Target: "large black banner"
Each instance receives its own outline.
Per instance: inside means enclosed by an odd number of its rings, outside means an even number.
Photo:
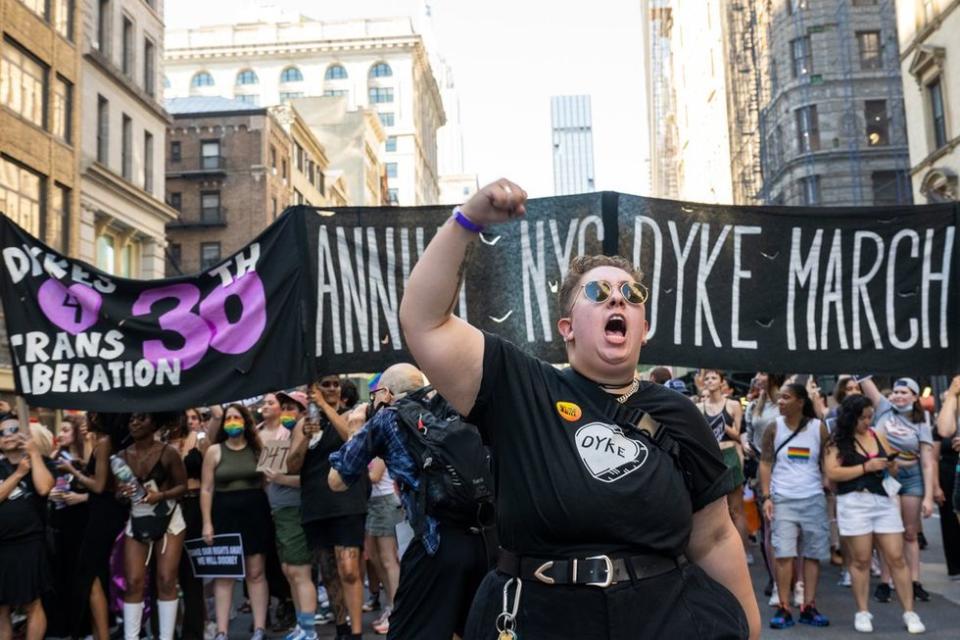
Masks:
[[[249,397],[267,390],[296,385],[309,379],[313,370],[312,322],[308,322],[309,276],[303,268],[302,213],[284,216],[243,249],[207,272],[194,276],[148,281],[118,278],[61,255],[22,230],[6,217],[0,215],[0,247],[3,265],[0,286],[17,390],[33,405],[107,411],[176,409]]]
[[[564,362],[563,344],[557,333],[559,283],[572,256],[594,253],[620,253],[642,268],[652,294],[646,308],[651,331],[641,362],[753,370],[823,373],[846,372],[952,374],[960,367],[956,245],[957,208],[954,204],[876,208],[735,207],[695,204],[606,193],[531,200],[526,218],[487,230],[472,253],[457,313],[478,327],[500,334],[547,361]],[[342,208],[305,217],[315,287],[317,368],[324,372],[378,371],[393,362],[407,358],[398,319],[399,303],[411,268],[435,232],[450,215],[450,207],[396,208]]]

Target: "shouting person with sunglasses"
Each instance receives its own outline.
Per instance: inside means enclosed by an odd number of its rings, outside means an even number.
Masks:
[[[532,357],[496,335],[484,333],[452,314],[468,249],[485,226],[524,216],[526,192],[504,179],[484,187],[440,228],[411,274],[401,307],[401,320],[409,349],[442,396],[479,428],[496,455],[498,532],[502,548],[497,570],[488,575],[478,590],[466,629],[466,640],[518,636],[534,638],[583,637],[611,639],[757,637],[760,620],[740,537],[729,516],[725,497],[733,488],[733,474],[725,465],[717,442],[695,405],[675,392],[635,376],[647,329],[643,276],[622,257],[575,257],[560,287],[558,327],[571,368],[562,371]]]

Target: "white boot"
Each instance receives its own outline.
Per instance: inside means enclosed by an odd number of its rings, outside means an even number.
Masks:
[[[160,640],[173,640],[175,631],[178,608],[178,600],[165,601],[157,600],[159,627],[159,636]]]
[[[123,603],[123,618],[124,636],[125,640],[139,640],[142,622],[142,617],[144,606],[143,602],[135,603]]]

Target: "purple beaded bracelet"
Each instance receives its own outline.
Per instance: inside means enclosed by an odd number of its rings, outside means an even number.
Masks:
[[[481,225],[476,224],[465,215],[464,215],[459,207],[453,209],[453,218],[463,228],[473,233],[480,233],[484,231],[485,227]]]

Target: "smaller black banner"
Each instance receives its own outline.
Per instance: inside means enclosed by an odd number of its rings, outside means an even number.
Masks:
[[[214,535],[212,545],[207,545],[202,538],[186,540],[184,545],[189,557],[193,573],[195,578],[230,578],[241,579],[245,577],[245,569],[242,539],[240,534]]]

